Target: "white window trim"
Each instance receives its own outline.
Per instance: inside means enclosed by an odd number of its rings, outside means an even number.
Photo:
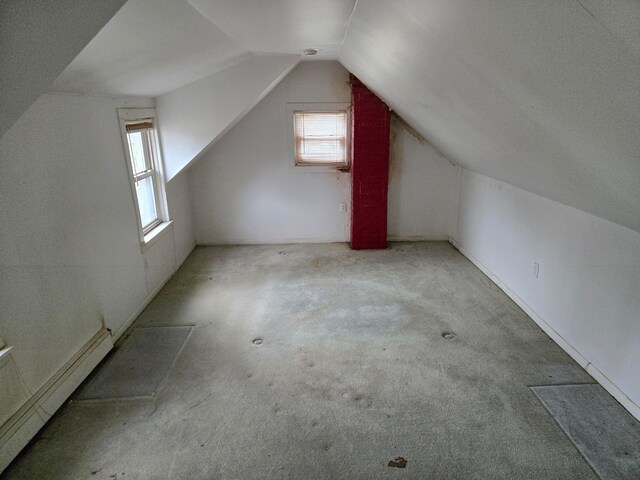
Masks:
[[[159,239],[164,232],[168,231],[172,223],[169,219],[165,184],[164,167],[158,140],[157,121],[155,109],[143,108],[132,108],[128,109],[117,109],[128,176],[135,209],[135,215],[141,247],[143,252]],[[153,150],[154,168],[154,188],[157,205],[157,212],[159,221],[145,232],[142,227],[140,219],[138,201],[135,188],[134,175],[128,144],[127,134],[125,126],[127,122],[149,119],[153,119],[155,133],[152,146]]]
[[[338,172],[347,172],[350,167],[351,143],[350,133],[351,127],[351,103],[347,102],[317,103],[308,103],[287,103],[287,146],[289,153],[287,156],[289,171],[295,173],[329,173],[334,174]],[[343,165],[296,165],[295,152],[294,111],[326,112],[347,111],[346,140],[346,148],[347,168]]]

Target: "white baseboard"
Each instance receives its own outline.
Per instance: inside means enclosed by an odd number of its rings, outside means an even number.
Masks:
[[[478,259],[457,242],[454,238],[450,237],[449,242],[486,275],[530,317],[538,326],[584,369],[626,409],[637,419],[640,420],[640,406],[632,400],[589,360],[577,350],[550,325],[546,320],[541,317],[520,297],[514,292],[497,276]]]
[[[348,243],[349,239],[342,237],[330,237],[326,238],[286,238],[270,240],[258,240],[236,239],[231,239],[216,241],[197,241],[197,246],[234,246],[257,245],[276,245],[299,244],[318,244],[341,243]]]
[[[112,339],[107,329],[102,329],[91,339],[41,388],[0,428],[0,471],[1,473],[43,426],[105,356],[111,349],[113,345]]]
[[[129,317],[126,322],[121,325],[116,332],[112,332],[113,342],[116,343],[144,310],[166,284],[173,276],[186,260],[196,247],[195,242],[187,253],[176,265],[151,293],[149,293],[143,302]]]
[[[413,242],[434,241],[449,241],[449,236],[388,236],[387,240],[391,242]]]

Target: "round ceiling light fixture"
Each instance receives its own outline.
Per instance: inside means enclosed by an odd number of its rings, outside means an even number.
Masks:
[[[303,50],[304,55],[311,56],[315,55],[318,53],[318,49],[312,48],[308,48]]]

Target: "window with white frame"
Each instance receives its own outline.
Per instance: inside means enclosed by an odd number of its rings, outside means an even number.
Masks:
[[[129,109],[119,112],[125,147],[125,154],[134,194],[134,202],[137,208],[140,229],[143,237],[165,220],[165,194],[163,186],[161,164],[157,139],[155,119],[153,115],[153,110],[143,110],[139,111]]]
[[[295,110],[293,114],[295,150],[295,166],[332,166],[343,168],[348,166],[348,147],[347,126],[348,114],[347,110],[331,111],[307,111]]]

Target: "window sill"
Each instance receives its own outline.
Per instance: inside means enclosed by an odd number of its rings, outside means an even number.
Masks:
[[[350,169],[350,165],[340,164],[331,165],[329,164],[320,165],[298,164],[294,164],[293,169],[294,173],[349,173]]]
[[[161,223],[145,235],[141,247],[143,253],[145,252],[154,244],[167,233],[173,230],[173,220],[169,220],[171,221]]]

